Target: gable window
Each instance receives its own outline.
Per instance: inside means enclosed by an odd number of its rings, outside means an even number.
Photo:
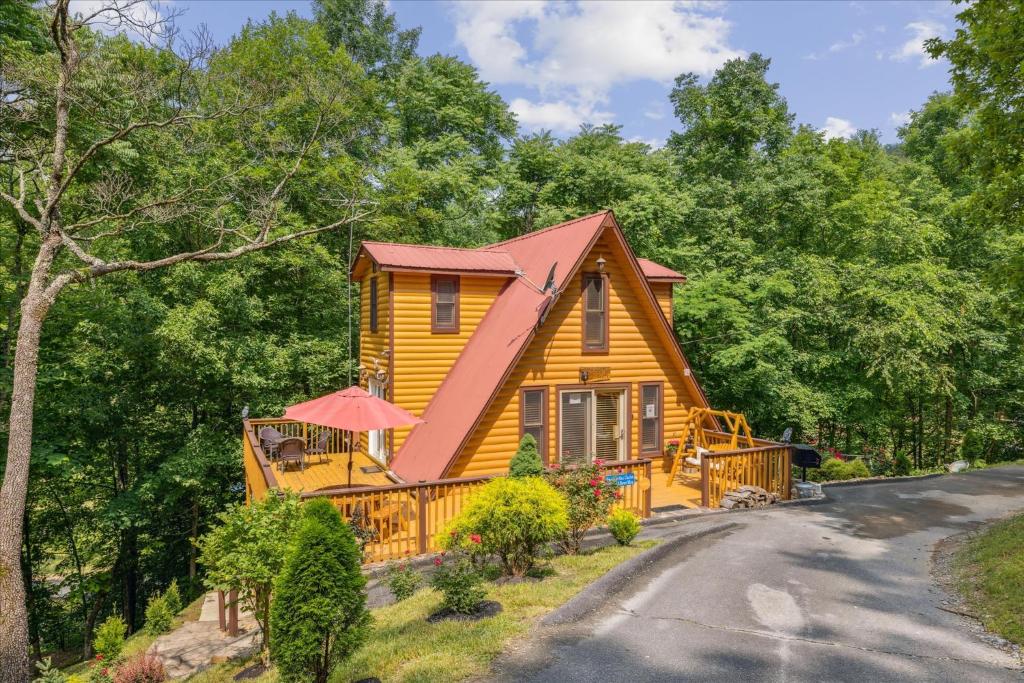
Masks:
[[[583,274],[583,352],[608,352],[608,284],[606,277],[599,273]]]
[[[662,393],[662,383],[640,383],[640,453],[660,453],[661,447],[663,425],[662,416],[663,406]]]
[[[459,329],[459,276],[433,275],[431,279],[432,299],[431,328],[433,333],[457,333]]]
[[[537,443],[538,449],[542,462],[547,463],[546,425],[547,411],[547,388],[523,388],[520,395],[520,438],[526,434],[532,434]]]
[[[375,276],[370,279],[369,306],[369,326],[370,332],[375,333],[378,331],[378,278]]]

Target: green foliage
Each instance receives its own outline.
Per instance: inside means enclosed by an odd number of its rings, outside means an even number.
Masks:
[[[209,588],[217,590],[238,590],[239,600],[251,611],[263,630],[263,646],[267,647],[267,635],[270,631],[270,601],[274,583],[283,568],[290,541],[299,522],[300,510],[298,495],[290,493],[282,496],[269,496],[262,500],[243,506],[234,506],[217,516],[221,524],[200,538],[200,562],[206,567],[206,583]]]
[[[270,625],[271,655],[283,680],[326,682],[332,670],[351,655],[365,640],[369,633],[370,616],[366,606],[365,579],[360,568],[361,556],[354,537],[335,507],[327,499],[314,499],[304,504],[303,515],[283,568],[275,583]]]
[[[857,459],[847,461],[834,457],[825,457],[819,469],[808,469],[808,477],[809,481],[842,481],[851,479],[866,478],[872,476],[872,472],[863,460]]]
[[[445,557],[439,556],[435,558],[435,570],[431,580],[432,587],[442,594],[442,607],[461,614],[471,614],[477,611],[486,594],[483,584],[483,576],[478,568],[466,554],[457,551],[453,556]]]
[[[641,527],[639,519],[636,514],[629,510],[619,508],[612,511],[607,518],[608,529],[619,545],[625,546],[630,545],[637,535],[640,533]]]
[[[906,476],[911,473],[912,463],[909,457],[904,453],[898,453],[894,459],[893,472],[894,476]]]
[[[955,559],[961,589],[973,612],[980,615],[986,627],[1017,645],[1024,645],[1024,516],[1017,516],[993,523],[961,548]]]
[[[473,493],[465,507],[438,539],[441,546],[448,549],[461,548],[476,550],[473,546],[479,546],[479,552],[497,556],[504,572],[509,575],[521,576],[531,569],[547,544],[563,535],[569,526],[566,504],[562,496],[548,483],[540,478],[531,477],[522,479],[496,478]]]
[[[509,471],[509,477],[517,478],[542,475],[545,470],[539,454],[536,441],[532,434],[524,434],[517,450],[510,462]]]
[[[35,665],[40,675],[35,679],[35,683],[66,683],[67,677],[60,669],[52,664],[52,658],[47,657],[41,661],[36,662]]]
[[[152,598],[146,608],[144,630],[151,635],[159,635],[168,632],[171,628],[173,621],[174,612],[171,611],[167,599],[163,594]]]
[[[546,478],[558,491],[566,501],[568,516],[568,524],[564,533],[559,540],[560,547],[568,554],[578,554],[583,537],[588,530],[607,517],[612,506],[621,495],[616,484],[606,481],[599,468],[594,463],[572,468],[564,468],[551,471],[546,474]]]
[[[390,563],[387,572],[387,583],[388,587],[397,601],[402,601],[412,596],[422,583],[422,576],[406,561]]]
[[[118,658],[123,648],[127,631],[127,626],[124,620],[118,615],[112,615],[103,621],[101,625],[97,628],[93,642],[93,649],[104,661],[113,661]]]
[[[163,598],[166,602],[167,608],[172,615],[177,615],[183,608],[182,600],[178,586],[177,579],[173,579],[168,587],[163,594]]]

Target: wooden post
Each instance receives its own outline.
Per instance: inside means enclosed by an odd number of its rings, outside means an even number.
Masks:
[[[784,483],[783,499],[788,501],[791,497],[792,483],[792,455],[795,450],[793,446],[787,446],[783,458],[783,467],[784,469],[782,478]]]
[[[218,619],[219,629],[222,631],[226,630],[225,611],[225,598],[223,590],[216,590]]]
[[[418,554],[425,554],[428,548],[427,529],[427,491],[426,487],[421,486],[417,488],[417,503],[418,507],[417,516],[417,530]]]
[[[648,485],[644,494],[644,501],[643,518],[649,518],[652,513],[653,478],[653,470],[652,463],[649,459],[644,465],[644,474]]]
[[[710,507],[710,469],[708,457],[709,454],[705,453],[701,458],[701,503],[702,507]]]
[[[228,619],[228,635],[234,637],[238,635],[238,595],[237,590],[231,590],[228,597],[229,606]]]

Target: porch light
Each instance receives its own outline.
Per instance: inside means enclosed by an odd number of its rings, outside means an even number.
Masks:
[[[599,271],[604,271],[606,260],[602,257],[604,256],[600,256],[597,260],[596,263],[598,267]]]

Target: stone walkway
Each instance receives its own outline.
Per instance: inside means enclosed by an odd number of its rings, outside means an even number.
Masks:
[[[250,613],[241,610],[239,616],[239,635],[233,638],[219,630],[216,594],[212,592],[205,597],[199,620],[185,623],[179,628],[158,638],[149,649],[150,653],[158,656],[162,660],[168,677],[174,679],[185,678],[214,664],[250,655],[256,651],[259,641],[259,627]]]

